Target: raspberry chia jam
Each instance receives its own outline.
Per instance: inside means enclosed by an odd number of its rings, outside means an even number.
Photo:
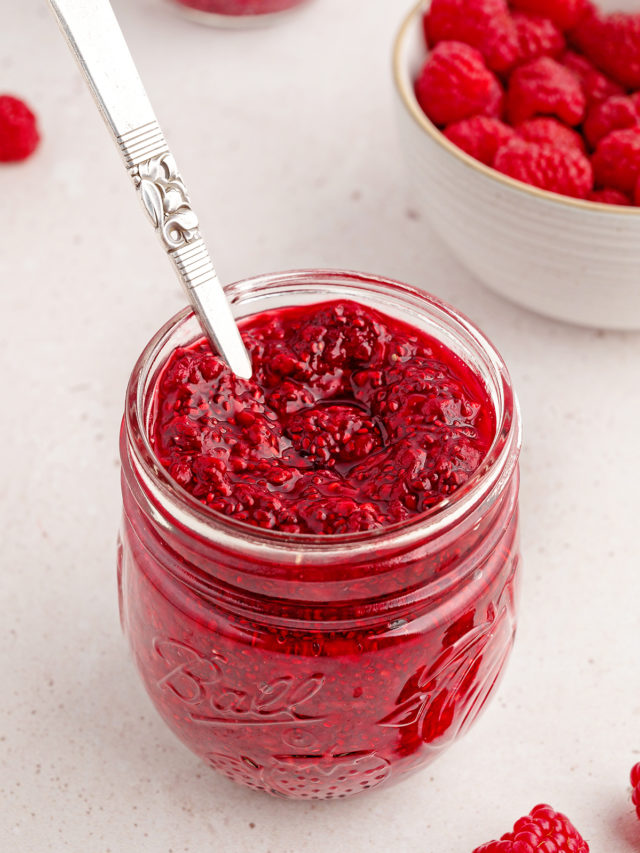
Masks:
[[[203,23],[215,25],[229,26],[246,25],[265,23],[272,21],[282,13],[287,12],[301,4],[305,0],[174,0],[189,16]]]
[[[426,764],[469,727],[494,689],[513,643],[518,562],[517,519],[519,416],[506,368],[489,342],[464,318],[426,294],[395,282],[349,273],[310,271],[262,277],[235,284],[228,290],[255,368],[252,381],[237,380],[210,352],[191,313],[184,312],[168,323],[149,344],[131,375],[121,440],[124,512],[119,553],[119,590],[123,625],[147,691],[162,717],[184,743],[214,768],[249,787],[292,798],[339,798],[394,780]]]

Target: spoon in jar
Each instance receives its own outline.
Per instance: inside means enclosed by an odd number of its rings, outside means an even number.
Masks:
[[[193,210],[183,181],[177,169],[110,4],[107,0],[48,0],[62,31],[77,61],[102,115],[116,142],[148,216],[185,289],[190,302],[208,339],[235,374],[248,380],[252,374],[251,362],[222,286],[218,278],[200,232],[198,218]]]

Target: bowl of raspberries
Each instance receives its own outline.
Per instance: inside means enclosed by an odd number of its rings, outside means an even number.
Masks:
[[[491,289],[530,309],[561,320],[599,328],[640,329],[640,1],[632,11],[613,11],[585,0],[429,0],[413,9],[402,25],[393,50],[400,133],[414,187],[433,226],[466,267]]]

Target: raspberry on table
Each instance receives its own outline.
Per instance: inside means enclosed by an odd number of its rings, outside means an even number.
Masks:
[[[631,770],[630,777],[632,788],[632,801],[636,809],[637,816],[640,820],[640,763],[636,763]]]
[[[520,52],[517,32],[505,0],[433,0],[424,18],[424,28],[428,46],[433,47],[443,41],[455,41],[462,42],[476,48],[483,56],[488,68],[498,73],[505,72],[511,68],[518,58]]]
[[[586,105],[586,99],[581,87],[579,77],[550,57],[542,57],[515,69],[510,79],[507,96],[507,116],[511,124],[518,124],[537,115],[555,116],[569,125],[577,125],[584,119]]]
[[[514,9],[544,17],[552,21],[562,31],[570,30],[577,26],[581,19],[590,9],[590,5],[587,0],[511,0],[511,5]]]
[[[619,13],[603,16],[593,12],[584,18],[572,34],[572,41],[595,66],[626,88],[636,89],[640,88],[640,14]]]
[[[40,140],[35,115],[23,101],[10,95],[0,95],[0,162],[12,162],[25,160],[34,152]]]
[[[583,127],[583,131],[591,147],[595,148],[600,140],[615,130],[625,129],[640,124],[640,112],[638,108],[640,104],[637,98],[621,95],[617,95],[592,106],[588,112]]]
[[[556,58],[564,52],[566,45],[564,37],[559,29],[550,19],[531,14],[514,12],[513,19],[518,38],[519,50],[518,64],[522,64],[543,56],[550,56]]]
[[[620,85],[603,74],[588,60],[583,56],[572,51],[568,51],[559,59],[560,63],[577,75],[588,105],[596,103],[615,95],[624,94],[624,90]]]
[[[620,206],[630,206],[632,203],[630,198],[622,192],[612,188],[606,188],[598,190],[593,190],[588,194],[587,199],[594,202],[609,204]]]
[[[477,115],[499,117],[502,111],[504,94],[498,79],[486,66],[480,53],[468,45],[453,41],[440,42],[429,56],[415,84],[416,97],[427,116],[435,123],[443,126]]]
[[[624,193],[633,193],[640,173],[640,125],[630,128],[611,132],[599,142],[592,159],[596,187],[608,187],[616,189]]]
[[[551,145],[557,148],[569,148],[585,153],[584,141],[578,132],[570,128],[553,118],[539,117],[524,122],[517,126],[516,131],[518,136],[528,142]]]
[[[492,166],[497,150],[509,141],[514,135],[514,130],[498,119],[485,116],[475,116],[450,125],[445,129],[444,134],[448,139],[468,154],[488,166]]]
[[[498,150],[494,162],[494,168],[504,174],[528,184],[549,191],[572,197],[585,199],[593,186],[593,174],[591,165],[587,157],[577,150],[568,148],[558,148],[548,144],[540,144],[515,138]]]
[[[534,807],[528,815],[519,819],[514,825],[512,832],[505,833],[499,841],[492,841],[475,848],[473,853],[589,853],[589,846],[565,815],[557,812],[547,805],[542,804]]]

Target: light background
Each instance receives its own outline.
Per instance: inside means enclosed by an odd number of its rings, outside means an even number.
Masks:
[[[515,650],[498,696],[470,734],[428,769],[395,787],[348,801],[313,804],[280,801],[237,787],[210,771],[177,742],[153,711],[133,669],[118,623],[115,580],[115,538],[119,517],[118,430],[128,373],[146,341],[184,302],[44,0],[0,1],[0,90],[24,96],[39,113],[44,143],[31,162],[0,168],[0,450],[1,454],[0,849],[20,851],[199,853],[464,853],[507,830],[515,819],[542,800],[569,814],[597,853],[640,851],[640,829],[629,801],[628,770],[640,757],[639,594],[640,334],[603,333],[556,324],[503,302],[474,281],[435,238],[411,195],[393,125],[390,50],[406,4],[393,0],[316,0],[276,27],[248,32],[211,31],[184,21],[160,0],[116,0],[115,8],[190,191],[223,281],[285,268],[325,266],[368,270],[424,287],[466,312],[494,340],[510,367],[522,406],[525,434],[522,458],[522,543],[524,558],[520,626]]]

